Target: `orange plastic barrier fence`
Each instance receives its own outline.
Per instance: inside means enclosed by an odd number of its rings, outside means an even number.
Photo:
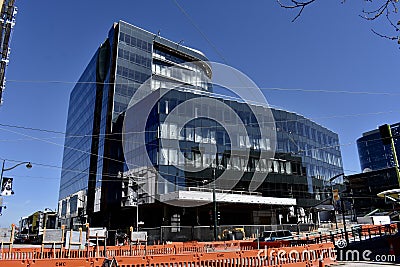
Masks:
[[[155,246],[160,250],[144,250],[146,255],[131,255],[131,251],[143,251],[139,249],[133,249],[125,247],[108,247],[105,255],[103,250],[98,250],[91,248],[84,250],[57,250],[46,249],[42,251],[39,249],[16,249],[11,252],[3,252],[1,255],[0,264],[2,267],[21,266],[38,266],[42,267],[55,266],[75,267],[80,266],[101,267],[106,259],[112,259],[122,267],[237,267],[241,266],[248,267],[278,266],[291,267],[309,266],[313,263],[324,264],[326,265],[335,262],[335,253],[333,243],[314,244],[305,246],[268,248],[257,250],[229,250],[229,248],[225,248],[227,244],[240,244],[238,243],[224,243],[218,244],[206,243],[206,246],[200,243],[198,244],[173,244],[162,246]],[[206,251],[200,252],[199,251],[191,252],[186,250],[208,247],[216,245],[213,252]],[[113,266],[111,263],[106,266]],[[155,252],[160,254],[150,254]]]

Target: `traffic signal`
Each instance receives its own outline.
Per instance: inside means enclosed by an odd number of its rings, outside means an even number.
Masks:
[[[336,201],[340,200],[339,191],[338,189],[334,189],[332,190],[333,196],[334,201]]]
[[[379,130],[381,138],[381,139],[384,145],[392,144],[391,143],[391,139],[392,137],[391,132],[390,125],[386,124],[379,126]]]
[[[220,211],[219,210],[217,213],[217,221],[219,224],[221,217]]]

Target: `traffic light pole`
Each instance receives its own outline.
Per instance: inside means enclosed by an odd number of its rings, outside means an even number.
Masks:
[[[389,124],[384,124],[379,127],[379,130],[383,144],[385,145],[391,144],[391,148],[395,165],[395,167],[398,183],[400,186],[400,176],[399,167],[396,150],[394,142],[394,139],[392,134],[391,127]]]
[[[346,239],[347,244],[349,244],[349,239],[346,227],[345,211],[344,200],[342,199],[340,199],[341,208],[342,214],[343,224],[343,228],[345,236],[345,241]]]
[[[218,239],[217,219],[217,209],[216,192],[216,179],[215,168],[212,169],[213,173],[213,211],[214,229],[214,240],[217,241]]]
[[[399,185],[400,185],[400,177],[399,166],[398,161],[397,154],[395,146],[394,139],[391,132],[390,125],[389,127],[390,136],[391,142],[391,146],[393,154],[393,155],[395,166],[396,173]]]

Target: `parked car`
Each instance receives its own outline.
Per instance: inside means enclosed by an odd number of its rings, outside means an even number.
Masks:
[[[28,234],[17,234],[14,240],[15,245],[16,244],[25,244],[30,243],[29,236]]]
[[[261,236],[257,239],[255,241],[265,242],[268,241],[288,240],[292,240],[293,238],[293,237],[292,233],[288,230],[275,230],[273,231],[264,231]]]

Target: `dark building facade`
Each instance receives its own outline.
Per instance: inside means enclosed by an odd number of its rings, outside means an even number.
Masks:
[[[383,198],[378,197],[377,194],[388,190],[399,188],[395,166],[390,168],[388,168],[362,173],[346,176],[349,182],[347,190],[349,194],[348,202],[352,204],[354,209],[359,217],[377,209],[381,211],[393,211],[393,201],[388,201]]]
[[[362,137],[357,140],[357,144],[360,162],[362,172],[363,171],[378,170],[388,168],[395,166],[392,148],[390,144],[384,145],[381,139],[380,133],[378,129],[376,129],[365,133],[364,132]],[[400,123],[396,123],[391,125],[390,126],[395,146],[397,155],[400,155],[400,143],[397,136],[400,136]]]
[[[139,204],[139,216],[146,226],[173,225],[208,225],[210,221],[210,205],[194,206],[192,202],[210,202],[212,190],[210,181],[217,179],[224,173],[243,174],[239,181],[229,188],[217,185],[215,189],[218,208],[222,214],[220,224],[269,224],[288,222],[290,207],[310,207],[322,197],[324,182],[333,176],[343,172],[338,137],[335,133],[297,114],[277,109],[271,109],[271,117],[266,122],[277,121],[267,127],[276,131],[276,144],[274,138],[260,138],[260,125],[254,122],[255,113],[264,111],[266,107],[247,104],[227,97],[215,96],[209,82],[212,76],[212,69],[206,57],[200,52],[173,42],[121,21],[113,25],[106,40],[98,49],[73,90],[70,97],[59,197],[59,213],[60,223],[72,228],[87,222],[94,226],[106,226],[113,229],[136,225],[136,209]],[[182,102],[198,99],[206,99],[214,103],[222,103],[230,107],[245,126],[248,136],[229,136],[222,125],[204,116],[196,116],[197,112],[210,113],[214,105],[193,106],[191,110],[183,115],[188,117],[188,124],[179,132],[175,124],[166,120],[168,114]],[[127,141],[124,131],[135,133],[135,121],[144,120],[146,124],[143,134],[144,142]],[[131,99],[141,85],[149,79],[149,92],[134,105],[130,106]],[[252,177],[269,174],[256,191],[248,192]],[[157,99],[151,106],[151,111],[146,118],[135,117],[151,98]],[[185,86],[164,93],[164,88],[176,80]],[[277,155],[261,156],[266,151],[270,151],[276,146]],[[305,221],[312,219],[299,212],[296,218]],[[128,116],[132,122],[128,131],[124,121]],[[175,167],[180,165],[196,170],[191,172]],[[234,124],[233,117],[223,114],[223,118]],[[208,146],[216,147],[212,152],[205,150]],[[231,150],[235,141],[238,149]],[[249,151],[249,157],[245,158],[244,151]],[[150,181],[143,187],[142,180]],[[174,66],[184,71],[175,71]]]
[[[352,175],[348,176],[349,182],[349,189],[355,198],[351,200],[355,209],[358,214],[362,215],[377,209],[384,211],[393,211],[393,203],[382,198],[378,198],[377,194],[387,190],[399,188],[399,182],[395,168],[396,164],[394,159],[394,155],[391,144],[384,144],[380,133],[379,128],[371,131],[363,133],[362,137],[357,140],[357,144],[361,169],[362,173]],[[400,134],[400,122],[390,125],[397,156],[400,150],[400,144],[398,138]]]

